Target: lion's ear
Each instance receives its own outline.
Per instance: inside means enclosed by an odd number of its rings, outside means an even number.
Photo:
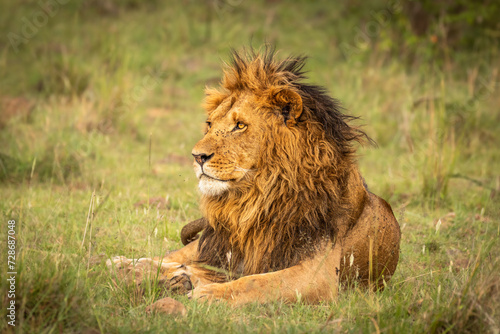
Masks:
[[[274,104],[281,108],[281,114],[283,115],[285,124],[288,126],[292,126],[296,124],[298,119],[302,113],[303,106],[301,97],[297,92],[290,90],[286,89],[280,91],[274,95]]]

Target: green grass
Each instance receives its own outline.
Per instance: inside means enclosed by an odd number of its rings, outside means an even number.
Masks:
[[[333,5],[328,2],[299,2],[293,7],[282,1],[254,2],[194,2],[86,1],[67,3],[16,52],[9,46],[8,32],[20,34],[24,20],[38,10],[36,2],[1,2],[0,71],[0,127],[0,187],[1,249],[7,249],[7,220],[16,219],[17,246],[16,327],[7,326],[6,254],[2,260],[0,332],[36,333],[69,332],[85,333],[108,332],[275,332],[306,333],[317,332],[498,332],[500,325],[500,208],[498,204],[500,157],[499,65],[496,44],[482,53],[459,53],[456,62],[444,68],[439,61],[415,63],[409,68],[401,58],[383,50],[383,33],[369,49],[346,60],[337,45],[356,39],[356,28],[385,4],[379,1],[367,6]],[[273,303],[233,309],[222,303],[209,306],[176,296],[189,310],[186,318],[147,316],[144,309],[166,292],[155,286],[138,296],[131,286],[117,286],[101,260],[114,255],[153,256],[181,247],[179,231],[185,223],[200,216],[196,183],[190,160],[190,150],[200,137],[204,115],[201,106],[204,86],[218,83],[221,65],[231,47],[239,48],[252,42],[257,46],[266,41],[276,44],[282,55],[305,52],[309,57],[310,81],[325,86],[352,113],[361,117],[364,128],[379,146],[359,148],[360,168],[371,190],[390,202],[402,228],[401,255],[397,272],[383,292],[373,293],[355,288],[342,292],[337,302],[314,305]],[[9,108],[3,101],[24,99],[29,107]],[[167,205],[144,205],[149,199],[161,200]]]

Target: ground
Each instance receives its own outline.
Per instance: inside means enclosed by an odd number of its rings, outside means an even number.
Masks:
[[[1,279],[1,332],[214,332],[320,332],[326,330],[345,332],[499,332],[500,210],[498,203],[500,187],[500,108],[498,47],[476,54],[458,54],[443,60],[431,58],[410,62],[384,48],[390,40],[386,35],[396,15],[368,41],[359,39],[358,30],[371,20],[370,12],[384,9],[384,2],[374,2],[373,8],[360,8],[321,2],[298,2],[292,7],[281,1],[221,1],[202,3],[189,1],[170,3],[108,0],[71,2],[54,7],[44,22],[39,2],[18,4],[1,1],[0,72],[0,187],[1,249],[7,249],[9,226],[16,226],[15,298],[9,298],[10,282]],[[358,123],[379,145],[358,148],[360,169],[371,191],[386,199],[392,206],[402,230],[400,263],[395,275],[383,292],[373,293],[353,287],[342,292],[338,302],[318,305],[272,303],[233,309],[224,304],[207,305],[173,295],[187,307],[187,317],[147,316],[145,308],[166,293],[153,283],[143,294],[135,293],[132,285],[119,284],[103,263],[109,256],[150,257],[181,247],[180,230],[185,223],[199,217],[197,183],[191,164],[190,150],[201,137],[204,115],[201,106],[204,86],[217,84],[230,47],[239,48],[252,42],[256,47],[265,41],[276,44],[282,55],[306,53],[311,82],[322,85],[345,105],[346,112],[362,117]],[[7,324],[9,300],[16,300],[16,327]],[[2,252],[2,278],[7,276],[7,253]]]

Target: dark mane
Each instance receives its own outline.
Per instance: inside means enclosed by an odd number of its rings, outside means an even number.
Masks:
[[[252,90],[264,90],[272,86],[280,86],[292,88],[302,97],[304,108],[308,108],[316,121],[323,125],[326,136],[344,150],[346,154],[354,153],[353,142],[374,144],[373,140],[362,130],[349,124],[350,122],[358,120],[360,117],[344,114],[339,101],[329,96],[327,90],[320,86],[308,84],[303,81],[308,79],[304,67],[307,60],[307,56],[290,56],[281,61],[276,59],[276,53],[275,48],[266,46],[261,54],[253,48],[245,49],[241,52],[231,50],[231,59],[229,67],[232,71],[226,71],[226,77],[223,83],[224,87],[230,91],[247,89]],[[261,63],[259,67],[252,66],[256,60]],[[233,74],[229,79],[227,74]]]
[[[205,103],[208,113],[214,110],[228,97],[235,92],[248,91],[255,95],[257,106],[261,105],[261,121],[265,123],[268,112],[282,112],[275,99],[282,91],[291,91],[300,95],[302,102],[302,112],[293,128],[280,126],[263,133],[263,144],[251,184],[243,191],[228,192],[216,197],[202,196],[201,207],[209,224],[199,242],[199,259],[202,263],[234,273],[247,275],[284,269],[294,265],[315,253],[317,246],[328,240],[335,240],[340,222],[344,226],[351,226],[359,214],[359,204],[364,201],[366,191],[356,165],[355,152],[355,142],[371,141],[364,132],[348,123],[358,118],[343,113],[338,101],[328,96],[324,88],[304,83],[306,77],[303,69],[307,58],[300,56],[278,60],[273,48],[265,48],[263,52],[257,52],[253,49],[241,52],[233,51],[230,63],[225,70],[221,89],[208,89]]]

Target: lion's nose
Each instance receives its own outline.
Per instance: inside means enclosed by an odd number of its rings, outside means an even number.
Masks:
[[[209,160],[214,156],[214,153],[213,153],[209,155],[203,153],[199,154],[192,153],[194,154],[191,155],[193,155],[197,163],[201,166],[203,166],[204,163]]]

